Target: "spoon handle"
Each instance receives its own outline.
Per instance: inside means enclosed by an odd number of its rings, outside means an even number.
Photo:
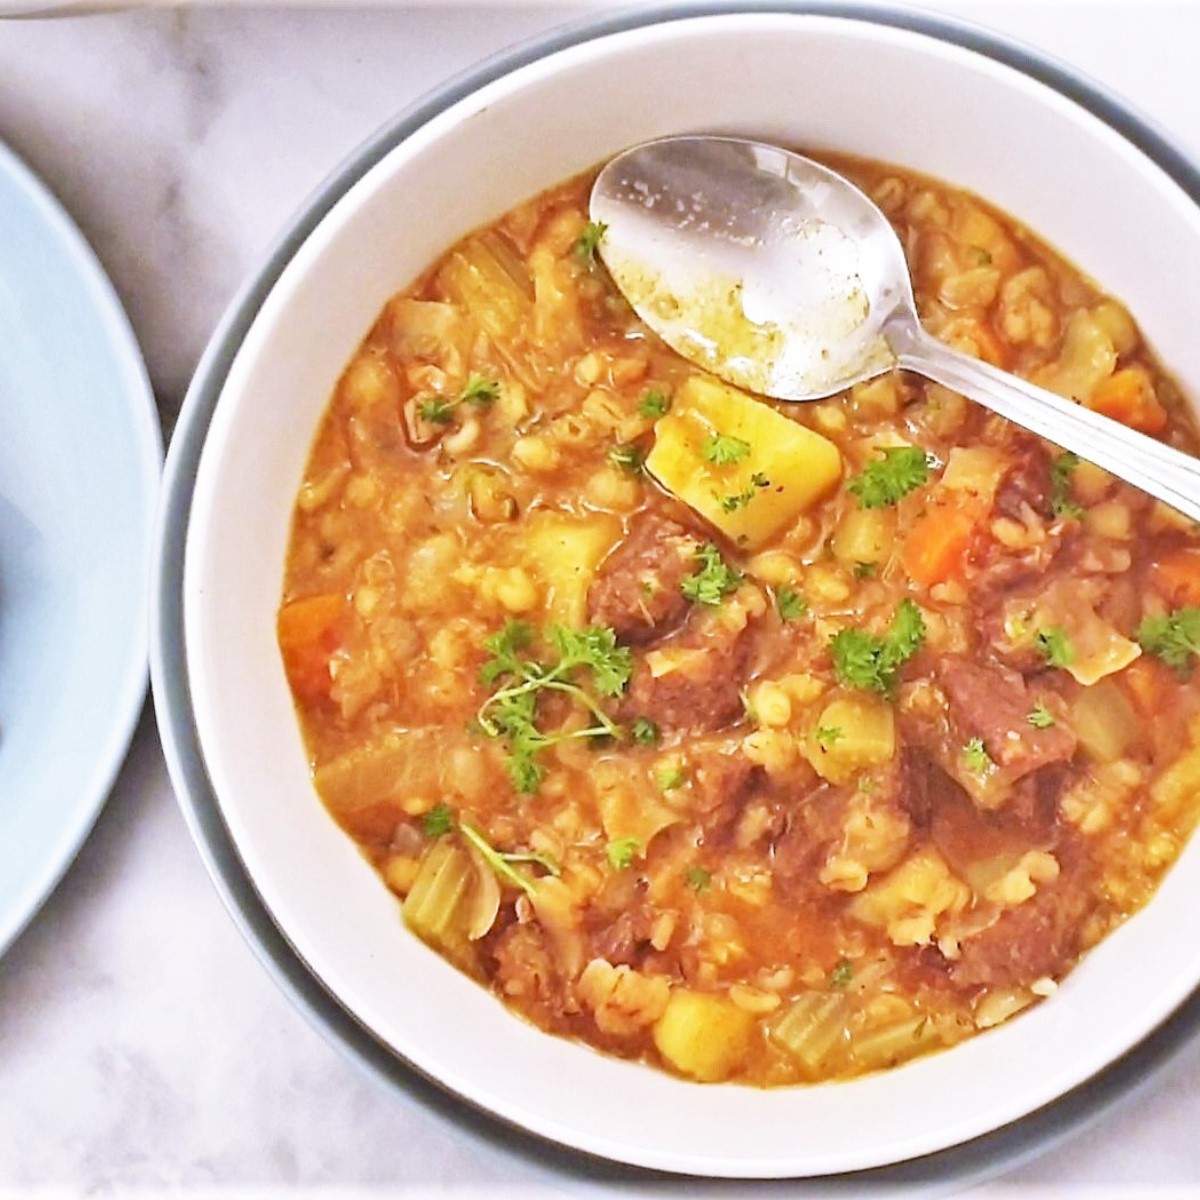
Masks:
[[[1074,452],[1195,520],[1200,521],[1200,460],[944,344],[922,329],[906,326],[888,331],[899,366],[950,388],[1036,434]]]

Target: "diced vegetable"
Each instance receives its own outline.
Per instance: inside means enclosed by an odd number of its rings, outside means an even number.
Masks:
[[[1048,364],[1034,375],[1035,382],[1069,399],[1085,402],[1101,382],[1112,374],[1116,363],[1116,353],[1111,339],[1101,324],[1086,310],[1080,309],[1072,313],[1067,322],[1057,363]]]
[[[309,703],[328,697],[331,684],[330,659],[340,642],[342,624],[347,614],[348,608],[346,597],[339,593],[315,595],[291,601],[281,608],[277,622],[277,635],[288,679],[293,691],[301,702]]]
[[[1132,704],[1120,687],[1112,679],[1106,679],[1080,691],[1070,704],[1070,722],[1081,744],[1093,757],[1102,762],[1110,762],[1122,757],[1138,737],[1138,716]]]
[[[607,838],[614,842],[631,841],[645,849],[656,834],[681,820],[681,814],[657,799],[657,789],[647,786],[643,770],[637,765],[611,759],[598,764],[595,776],[601,821]]]
[[[987,445],[969,447],[956,447],[950,450],[940,482],[941,488],[958,492],[967,492],[991,503],[1002,479],[1011,468],[1011,460],[998,448]]]
[[[903,1020],[888,1024],[854,1038],[850,1046],[854,1060],[860,1070],[878,1070],[893,1066],[929,1049],[940,1040],[935,1025],[925,1016],[918,1014]]]
[[[598,564],[620,536],[620,521],[615,517],[597,514],[581,519],[554,512],[540,510],[528,513],[521,532],[523,555],[528,565],[547,588],[549,611],[554,620],[564,625],[577,627],[585,624],[587,612],[587,591]]]
[[[469,964],[472,954],[469,946],[471,931],[479,929],[473,902],[475,890],[482,888],[480,872],[469,851],[455,840],[443,837],[432,845],[422,860],[416,879],[403,904],[402,913],[406,923],[420,938],[462,965]],[[498,908],[499,892],[497,887],[494,896]]]
[[[868,924],[885,929],[892,942],[897,945],[927,945],[932,941],[938,919],[942,914],[959,912],[971,898],[970,889],[954,875],[936,849],[929,847],[918,851],[881,879],[874,881],[852,901],[851,910],[857,918]]]
[[[469,310],[487,333],[494,338],[513,338],[532,313],[533,285],[525,264],[513,252],[501,235],[492,231],[487,231],[465,241],[448,256],[437,275],[437,284],[447,298]]]
[[[1200,548],[1187,546],[1165,553],[1158,558],[1151,570],[1151,579],[1173,606],[1200,606]]]
[[[1140,431],[1152,434],[1161,432],[1167,424],[1167,413],[1159,401],[1149,374],[1143,367],[1133,366],[1117,370],[1114,374],[1099,382],[1085,400],[1086,407]]]
[[[845,511],[832,536],[831,549],[836,559],[851,570],[861,563],[877,564],[889,557],[894,543],[896,516],[894,511],[888,508],[855,508]]]
[[[894,757],[896,746],[894,709],[887,701],[867,694],[855,694],[836,698],[824,707],[809,733],[805,746],[806,755],[819,775],[833,783],[845,783],[861,770],[889,761]]]
[[[723,996],[676,987],[672,992],[664,1012],[653,1027],[654,1043],[665,1060],[682,1073],[704,1082],[715,1082],[729,1077],[749,1049],[756,1023],[756,1017]]]
[[[989,502],[968,491],[938,488],[937,495],[931,495],[926,512],[915,521],[903,543],[901,559],[905,569],[913,581],[924,587],[932,587],[961,576],[970,545],[990,507]]]
[[[463,309],[454,304],[403,297],[396,297],[390,302],[386,311],[389,335],[388,344],[393,354],[403,361],[426,361],[461,370],[460,364],[469,351],[476,328]]]
[[[646,461],[647,470],[666,487],[741,547],[756,548],[789,524],[831,490],[841,475],[841,454],[833,443],[743,392],[703,376],[692,376],[678,389],[670,412],[657,422],[655,444]],[[706,449],[715,445],[713,438],[735,439],[750,449],[735,460],[717,461]]]
[[[811,991],[800,996],[769,1027],[770,1038],[789,1052],[811,1074],[817,1074],[847,1039],[851,1006],[845,995]]]
[[[444,786],[443,774],[455,747],[467,747],[466,734],[439,728],[392,731],[354,747],[316,769],[314,776],[315,785],[335,818],[350,832],[360,838],[388,837],[406,814],[403,803],[412,797],[439,797],[452,790]]]
[[[1144,718],[1153,716],[1171,704],[1179,682],[1170,669],[1157,660],[1144,655],[1132,663],[1116,677],[1124,684],[1127,693],[1140,716]]]

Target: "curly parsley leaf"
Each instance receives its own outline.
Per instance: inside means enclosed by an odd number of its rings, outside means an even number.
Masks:
[[[715,433],[708,437],[701,447],[702,456],[709,462],[718,465],[733,465],[745,459],[751,451],[750,443],[737,437]]]
[[[551,639],[559,652],[560,660],[554,670],[554,674],[568,674],[579,666],[590,670],[595,689],[604,697],[616,697],[623,691],[632,673],[633,663],[631,650],[626,646],[619,645],[614,630],[606,626],[594,626],[579,630],[556,625],[551,628]]]
[[[1051,490],[1050,505],[1053,516],[1062,517],[1079,517],[1083,515],[1083,506],[1070,498],[1070,479],[1080,460],[1078,454],[1068,451],[1056,456],[1051,465]]]
[[[639,402],[637,410],[640,415],[647,418],[656,419],[666,414],[671,406],[671,398],[661,390],[651,389],[644,394]]]
[[[619,443],[610,448],[607,456],[610,464],[631,474],[640,474],[644,468],[646,454],[642,448],[632,443]]]
[[[760,472],[755,472],[746,488],[739,493],[722,495],[713,493],[723,512],[730,513],[748,505],[761,490],[770,487],[770,481]]]
[[[1034,639],[1036,648],[1050,667],[1064,668],[1074,661],[1074,649],[1065,631],[1059,627],[1048,627],[1037,631]]]
[[[594,262],[598,248],[608,229],[607,223],[588,221],[574,246],[574,251],[577,257],[586,263],[590,264]]]
[[[425,834],[431,838],[438,838],[452,831],[455,825],[454,815],[450,806],[444,803],[439,803],[425,814],[422,821]]]
[[[842,958],[835,965],[829,975],[829,983],[832,988],[841,989],[848,987],[853,977],[853,966],[848,959]]]
[[[792,621],[802,618],[808,611],[808,602],[803,595],[791,588],[784,586],[776,589],[775,594],[776,607],[780,617],[785,621]]]
[[[987,774],[994,764],[981,738],[973,736],[962,749],[961,756],[963,764],[971,774],[979,776]]]
[[[659,726],[649,718],[643,716],[635,719],[630,728],[630,735],[633,741],[640,745],[656,745],[661,736]]]
[[[860,508],[869,509],[894,505],[907,494],[928,481],[931,458],[923,448],[913,447],[890,447],[883,450],[883,458],[868,463],[860,474],[848,483],[848,490],[858,497]]]
[[[685,874],[685,884],[693,891],[698,893],[708,889],[711,884],[711,873],[698,865],[688,868]]]
[[[1136,639],[1146,652],[1153,655],[1177,671],[1183,672],[1190,666],[1193,656],[1200,654],[1200,607],[1185,607],[1171,612],[1145,618],[1139,626],[1135,634]]]
[[[478,374],[472,374],[463,388],[457,396],[451,399],[439,397],[428,398],[420,403],[417,411],[422,419],[433,424],[449,424],[453,419],[456,409],[464,404],[470,404],[476,407],[487,407],[498,398],[500,391],[500,384],[498,380],[488,378]]]
[[[694,561],[695,571],[682,580],[680,586],[683,595],[690,601],[712,607],[719,605],[726,596],[737,590],[744,578],[742,573],[726,564],[716,544],[709,542],[697,549]]]
[[[925,636],[924,619],[920,609],[911,599],[905,598],[898,606],[887,634],[881,638],[859,629],[850,628],[839,631],[831,640],[830,646],[836,676],[844,684],[890,696],[894,692],[898,669],[914,655],[923,643]]]
[[[614,870],[626,870],[631,866],[640,848],[638,840],[632,837],[626,837],[608,842],[606,846],[606,854],[609,862]]]
[[[498,399],[500,391],[499,381],[476,374],[472,374],[458,397],[458,403],[468,403],[478,407],[487,407]]]
[[[575,738],[619,737],[622,733],[591,693],[610,699],[622,693],[632,673],[632,654],[628,647],[618,645],[612,628],[596,626],[581,630],[552,625],[545,640],[557,651],[557,659],[546,664],[526,653],[533,642],[533,629],[528,623],[512,620],[483,644],[493,657],[481,667],[480,678],[487,686],[501,685],[482,705],[477,715],[478,728],[488,737],[505,739],[509,751],[505,767],[516,790],[529,795],[537,791],[545,772],[536,757],[546,747]],[[581,729],[546,733],[538,724],[538,698],[548,690],[566,694],[591,715],[591,723]],[[590,681],[590,690],[583,685],[581,677]]]
[[[437,398],[431,398],[421,402],[418,407],[418,413],[422,420],[434,424],[449,424],[452,420],[456,402]]]
[[[821,726],[816,729],[814,737],[820,749],[827,750],[846,735],[841,728],[834,726]]]
[[[659,768],[655,774],[655,780],[661,790],[666,791],[674,790],[682,786],[686,781],[687,776],[683,765],[677,762],[667,764]]]
[[[1045,729],[1053,727],[1056,723],[1056,719],[1044,703],[1037,703],[1026,716],[1027,723],[1038,729]]]

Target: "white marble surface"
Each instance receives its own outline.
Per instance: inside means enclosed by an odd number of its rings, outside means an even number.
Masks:
[[[575,1164],[463,1128],[452,1108],[389,1092],[342,1057],[286,1002],[220,906],[175,806],[152,721],[147,713],[103,817],[63,884],[0,964],[0,1191],[39,1188],[89,1194],[175,1188],[227,1195],[247,1189],[359,1187],[373,1192],[552,1195],[604,1191]],[[29,161],[73,212],[115,281],[143,344],[168,432],[199,354],[222,309],[299,202],[357,143],[411,99],[491,52],[584,11],[582,7],[453,5],[419,7],[154,10],[0,23],[0,136]],[[1200,79],[1195,68],[1200,9],[1190,2],[1137,4],[1071,0],[1035,4],[944,2],[926,5],[1005,31],[1061,57],[1125,96],[1200,159]],[[1068,1191],[1178,1194],[1200,1183],[1200,1044],[1187,1045],[1139,1099],[975,1195]]]

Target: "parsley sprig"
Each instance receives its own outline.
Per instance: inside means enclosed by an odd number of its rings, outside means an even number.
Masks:
[[[455,410],[465,403],[484,409],[499,397],[500,387],[499,381],[476,374],[472,374],[456,398],[449,399],[434,397],[422,401],[418,409],[421,418],[433,424],[448,424],[452,421]]]
[[[620,871],[630,868],[640,849],[640,843],[636,838],[627,837],[609,841],[605,847],[607,859],[614,870]]]
[[[469,823],[460,819],[458,826],[460,833],[470,843],[499,878],[518,887],[532,897],[535,893],[536,882],[515,868],[517,864],[536,864],[554,876],[560,875],[560,868],[549,856],[534,852],[501,852],[494,848],[477,828]]]
[[[743,574],[725,562],[716,544],[709,542],[698,548],[695,554],[693,573],[682,580],[680,585],[683,595],[690,601],[712,607],[718,606],[726,596],[736,591],[743,581]]]
[[[666,414],[671,406],[671,398],[663,391],[656,389],[646,391],[639,402],[637,411],[643,417],[656,419]]]
[[[894,693],[898,669],[918,651],[925,638],[925,623],[920,609],[910,598],[905,598],[898,606],[887,634],[882,638],[856,628],[842,629],[831,639],[830,646],[836,676],[844,684],[890,696]]]
[[[634,443],[616,443],[608,450],[607,457],[611,465],[632,475],[640,474],[644,469],[646,453],[643,448]]]
[[[702,455],[709,462],[720,466],[736,464],[746,458],[751,452],[751,443],[734,436],[715,433],[707,438],[701,448]]]
[[[480,671],[484,685],[502,684],[479,709],[476,722],[486,736],[507,740],[509,753],[506,768],[517,791],[528,794],[537,792],[545,771],[536,758],[541,750],[569,739],[622,736],[619,726],[606,714],[592,693],[608,699],[620,696],[629,680],[633,666],[630,648],[618,645],[614,630],[600,625],[577,631],[558,625],[550,626],[546,640],[558,656],[554,661],[545,664],[527,653],[534,640],[534,629],[526,622],[511,620],[483,644],[492,656]],[[538,726],[539,697],[546,692],[564,693],[590,714],[592,723],[580,729],[547,733]],[[584,672],[590,678],[590,691],[578,681]]]
[[[748,505],[761,490],[770,487],[770,481],[760,472],[754,472],[746,488],[740,492],[722,495],[714,493],[714,497],[724,513],[731,513]]]
[[[1084,511],[1082,505],[1070,498],[1070,479],[1080,460],[1077,454],[1068,451],[1056,456],[1051,465],[1051,491],[1050,504],[1052,515],[1059,517],[1081,517]]]
[[[848,483],[848,490],[858,497],[860,507],[864,509],[878,508],[894,505],[911,491],[927,482],[932,459],[923,448],[913,446],[884,448],[882,458],[868,463],[860,474]]]
[[[1075,657],[1074,648],[1066,632],[1060,626],[1042,628],[1036,632],[1034,639],[1035,647],[1050,667],[1065,668],[1073,662]]]
[[[977,776],[983,776],[988,774],[994,766],[993,761],[988,753],[982,738],[977,736],[970,739],[963,747],[961,753],[962,762],[970,773]]]
[[[808,612],[809,606],[807,599],[800,593],[794,589],[784,586],[780,586],[775,591],[775,601],[780,618],[785,621],[793,621],[801,618]]]
[[[1145,618],[1138,627],[1135,637],[1144,650],[1158,658],[1172,668],[1181,673],[1187,670],[1193,657],[1200,654],[1200,607],[1185,607],[1174,611]]]
[[[520,888],[532,897],[536,882],[514,867],[521,864],[536,864],[552,876],[560,876],[561,869],[555,860],[548,855],[531,851],[521,852],[502,852],[493,847],[479,830],[468,821],[458,819],[448,804],[440,803],[424,815],[422,823],[427,836],[436,839],[452,833],[456,828],[463,838],[475,848],[483,859],[499,878]]]
[[[608,228],[607,223],[588,221],[584,227],[574,246],[574,251],[577,257],[589,265],[594,262],[596,253]]]

